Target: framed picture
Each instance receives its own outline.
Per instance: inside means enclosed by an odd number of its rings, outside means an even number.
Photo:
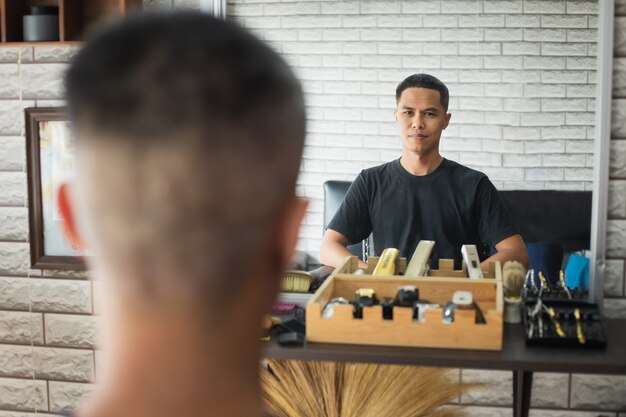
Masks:
[[[57,196],[59,186],[74,175],[74,151],[72,145],[67,109],[63,108],[26,108],[25,112],[26,124],[26,139],[29,217],[31,266],[36,269],[85,270],[84,254],[75,248],[64,233],[61,214],[58,209]]]

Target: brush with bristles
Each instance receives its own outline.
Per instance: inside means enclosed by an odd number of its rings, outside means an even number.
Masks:
[[[281,287],[281,291],[285,292],[304,293],[308,293],[308,292],[313,281],[313,276],[307,272],[303,271],[291,270],[289,271],[285,271],[282,276]]]
[[[267,368],[261,368],[261,374],[265,411],[269,416],[276,417],[455,417],[463,415],[461,408],[444,406],[457,398],[462,391],[474,385],[467,384],[461,385],[448,369],[393,365],[269,360]]]
[[[508,261],[504,263],[502,274],[503,280],[504,297],[515,299],[522,297],[520,296],[526,281],[526,271],[524,267],[520,262],[514,261]]]

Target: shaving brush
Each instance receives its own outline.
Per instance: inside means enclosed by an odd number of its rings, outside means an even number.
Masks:
[[[520,298],[523,287],[525,283],[526,271],[524,267],[520,262],[514,261],[508,261],[504,263],[503,270],[503,282],[504,296],[513,299]]]

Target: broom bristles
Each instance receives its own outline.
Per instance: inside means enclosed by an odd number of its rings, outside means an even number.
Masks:
[[[463,415],[461,409],[443,406],[458,398],[461,391],[470,388],[469,384],[461,385],[457,379],[453,379],[448,369],[393,365],[268,360],[269,369],[262,369],[261,375],[266,413],[273,417],[416,417],[424,416],[435,417],[453,417]]]

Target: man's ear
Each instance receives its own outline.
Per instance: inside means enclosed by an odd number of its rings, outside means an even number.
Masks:
[[[451,113],[447,113],[445,116],[445,121],[444,126],[442,130],[445,130],[448,126],[451,119]]]
[[[79,235],[76,222],[76,218],[74,208],[71,197],[71,186],[67,183],[63,183],[59,188],[57,197],[58,205],[58,209],[62,215],[64,232],[69,240],[72,247],[77,250],[82,250],[84,247],[82,240]]]
[[[281,242],[282,246],[281,248],[282,266],[283,270],[287,268],[293,256],[299,237],[300,226],[304,218],[309,201],[301,198],[292,197],[285,212],[285,216],[282,220]]]
[[[398,119],[397,114],[397,109],[394,109],[393,112],[394,119],[397,123]]]

